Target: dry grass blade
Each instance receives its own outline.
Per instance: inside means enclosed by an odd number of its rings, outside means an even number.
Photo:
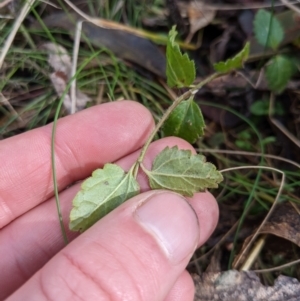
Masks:
[[[267,273],[281,270],[286,268],[289,267],[299,264],[300,264],[300,259],[293,261],[286,264],[281,265],[273,268],[257,270],[253,270],[253,272],[258,273]]]
[[[70,92],[71,100],[71,114],[74,114],[76,111],[76,78],[77,64],[79,49],[80,43],[80,39],[82,27],[82,21],[78,21],[76,24],[76,29],[74,41],[73,51],[72,68],[71,73],[71,77],[73,80],[71,86],[71,94]]]
[[[73,3],[68,0],[64,0],[66,4],[70,6],[74,11],[87,21],[95,25],[103,28],[110,29],[120,30],[142,37],[146,37],[146,33],[140,30],[118,23],[112,21],[99,18],[94,18],[88,15],[81,10],[76,7]]]
[[[224,169],[219,172],[223,172],[222,173],[235,170],[248,169],[258,169],[274,171],[282,174],[281,182],[279,188],[278,192],[272,205],[270,209],[265,217],[263,221],[258,228],[255,233],[250,240],[248,244],[241,253],[240,253],[238,258],[236,259],[234,268],[236,268],[239,264],[241,259],[244,255],[249,249],[259,234],[263,226],[269,218],[273,212],[278,202],[279,198],[282,193],[283,188],[285,183],[285,179],[286,177],[284,172],[278,169],[270,167],[260,166],[239,166],[241,167],[236,167]]]
[[[253,264],[256,260],[262,249],[265,244],[266,239],[266,235],[263,235],[258,241],[255,245],[254,247],[240,269],[240,270],[245,271],[249,270]]]
[[[61,9],[62,8],[58,6],[50,1],[44,0],[40,0],[40,2],[44,3],[57,9]]]
[[[20,13],[14,23],[11,31],[5,42],[1,52],[0,59],[0,69],[1,69],[8,51],[20,27],[21,26],[24,19],[28,13],[32,6],[35,2],[35,0],[27,0],[29,1],[25,1],[24,5],[22,8]]]
[[[167,42],[165,38],[161,37],[158,36],[158,35],[146,30],[135,28],[128,25],[124,25],[113,21],[100,18],[95,18],[88,15],[76,7],[73,3],[68,0],[64,0],[66,4],[72,8],[75,12],[85,20],[99,27],[107,29],[116,30],[122,31],[142,38],[147,39],[154,41],[160,41],[165,43]],[[194,50],[198,47],[192,44],[181,42],[177,43],[183,48],[187,49]]]
[[[206,148],[199,150],[199,151],[207,153],[215,153],[226,154],[239,155],[250,156],[263,157],[272,159],[280,161],[286,162],[300,169],[300,164],[299,164],[296,162],[285,158],[274,155],[258,153],[245,151],[226,150],[222,150]]]
[[[190,264],[196,264],[200,261],[212,254],[214,251],[218,249],[218,247],[222,245],[230,235],[234,233],[234,232],[238,226],[239,222],[239,219],[224,235],[210,250],[201,256],[197,258],[190,262]]]
[[[0,94],[0,104],[2,104],[6,105],[13,116],[16,117],[19,122],[21,123],[25,122],[23,120],[16,111],[5,96],[1,93]]]
[[[286,6],[295,4],[299,3],[299,1],[295,1],[289,2],[286,0],[281,0],[282,3],[273,3],[272,1],[272,4],[260,4],[256,3],[252,4],[248,3],[246,4],[236,5],[210,4],[212,5],[206,4],[204,4],[207,8],[219,10],[220,11],[225,10],[240,10],[257,9],[274,7],[278,7],[286,5]]]
[[[291,133],[277,120],[273,117],[274,105],[274,95],[272,92],[270,98],[269,114],[269,118],[272,123],[283,133],[296,145],[300,148],[300,140]]]
[[[4,0],[4,1],[0,3],[0,8],[2,8],[9,4],[9,3],[13,1],[14,0]]]
[[[295,5],[295,4],[299,4],[299,1],[293,2],[291,2],[287,0],[281,0],[282,4],[294,11],[299,14],[300,14],[300,8],[296,6]]]

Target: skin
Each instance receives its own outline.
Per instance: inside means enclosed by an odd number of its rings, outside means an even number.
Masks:
[[[0,142],[0,161],[2,165],[0,171],[0,284],[0,299],[15,300],[147,300],[182,301],[193,300],[194,288],[192,280],[185,268],[195,249],[207,240],[215,228],[218,218],[218,209],[216,201],[209,192],[195,194],[193,198],[186,200],[174,193],[163,191],[150,191],[144,173],[138,174],[138,180],[142,188],[141,194],[129,200],[110,213],[81,235],[68,231],[69,244],[65,246],[62,238],[54,199],[50,157],[51,125],[48,125]],[[56,142],[56,168],[63,216],[66,228],[73,198],[80,188],[80,181],[89,176],[94,169],[101,168],[106,162],[115,162],[126,170],[130,168],[154,126],[150,112],[140,104],[130,101],[120,101],[93,107],[59,120],[57,128]],[[178,138],[170,137],[152,143],[146,155],[144,163],[147,168],[151,168],[151,163],[156,155],[167,146],[178,145],[179,148],[194,150],[190,144]]]

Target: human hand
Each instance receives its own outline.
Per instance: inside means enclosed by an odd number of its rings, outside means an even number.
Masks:
[[[163,191],[150,191],[146,177],[141,173],[137,176],[142,189],[141,194],[129,200],[110,213],[81,235],[67,231],[68,237],[72,242],[65,247],[58,220],[53,191],[50,145],[52,126],[48,125],[0,142],[0,229],[0,300],[12,294],[7,300],[95,300],[182,301],[193,300],[194,288],[192,280],[185,268],[195,249],[206,241],[216,226],[218,215],[218,207],[211,193],[198,193],[186,201],[183,197],[171,192]],[[80,187],[80,183],[72,184],[89,176],[92,171],[108,162],[115,162],[127,171],[137,158],[141,148],[153,128],[154,124],[151,114],[137,102],[123,101],[96,106],[59,120],[57,129],[55,145],[56,168],[62,211],[66,229],[72,200]],[[143,164],[149,169],[155,156],[167,146],[173,146],[194,151],[191,145],[179,138],[169,137],[151,143]]]

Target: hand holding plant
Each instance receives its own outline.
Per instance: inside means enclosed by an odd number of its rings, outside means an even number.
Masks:
[[[139,156],[127,173],[116,165],[108,164],[102,169],[94,170],[93,175],[82,184],[82,189],[75,197],[70,215],[70,229],[76,231],[84,231],[104,216],[131,197],[139,194],[140,188],[136,180],[140,167],[149,178],[149,184],[152,189],[165,189],[179,193],[185,196],[193,196],[194,193],[203,191],[208,188],[216,188],[223,179],[222,175],[213,164],[205,162],[205,157],[201,155],[193,155],[188,151],[179,150],[175,148],[163,150],[155,159],[151,169],[144,168],[143,161],[149,146],[155,135],[164,124],[167,128],[167,133],[172,133],[183,138],[187,137],[188,141],[194,143],[198,137],[202,136],[205,125],[201,111],[193,99],[198,90],[210,81],[224,73],[228,73],[242,66],[249,53],[249,43],[245,45],[244,49],[233,58],[215,65],[216,72],[195,86],[192,86],[196,74],[194,63],[188,58],[187,54],[182,54],[175,40],[177,33],[174,26],[169,34],[169,40],[167,46],[167,75],[168,85],[172,87],[191,87],[188,91],[178,97],[166,111],[159,121],[142,148]]]
[[[57,218],[51,174],[51,167],[49,147],[52,125],[46,126],[0,142],[2,166],[0,170],[1,180],[1,208],[8,208],[0,211],[1,230],[0,235],[1,272],[0,279],[1,286],[0,300],[15,292],[8,300],[69,300],[78,296],[83,300],[123,299],[119,296],[129,295],[136,300],[174,300],[178,293],[182,292],[182,300],[192,300],[194,287],[192,281],[185,268],[195,248],[205,242],[211,234],[217,222],[218,216],[218,207],[213,197],[209,192],[199,193],[188,199],[190,207],[182,196],[164,191],[151,191],[144,174],[140,169],[137,178],[142,193],[123,204],[77,238],[76,232],[68,232],[69,245],[65,246]],[[127,172],[140,155],[140,150],[155,126],[149,111],[136,102],[122,101],[96,106],[59,120],[56,136],[57,177],[63,218],[67,222],[73,198],[80,188],[81,183],[70,185],[85,178],[94,170],[110,162],[114,162]],[[179,138],[169,137],[151,143],[143,162],[145,168],[150,169],[154,159],[164,148],[173,146],[196,153],[191,145]]]

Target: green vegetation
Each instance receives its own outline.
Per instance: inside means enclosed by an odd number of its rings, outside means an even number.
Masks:
[[[170,106],[170,111],[151,139],[174,135],[193,143],[198,152],[205,155],[222,173],[224,180],[212,193],[217,197],[220,207],[220,222],[211,240],[197,251],[189,268],[193,271],[203,271],[210,261],[209,257],[216,248],[222,252],[221,267],[241,269],[244,259],[238,264],[235,259],[241,252],[244,243],[251,237],[274,206],[280,206],[281,214],[285,217],[285,205],[300,206],[299,141],[299,94],[298,50],[300,32],[295,21],[297,13],[286,8],[283,13],[270,9],[251,10],[254,16],[252,37],[248,38],[252,33],[231,35],[219,24],[235,22],[235,31],[242,27],[238,20],[240,11],[235,11],[230,20],[221,10],[217,19],[204,29],[200,29],[186,49],[197,49],[187,52],[177,45],[184,45],[185,34],[172,29],[169,41],[166,37],[170,28],[164,14],[164,1],[125,1],[123,5],[119,5],[120,1],[106,1],[103,6],[89,0],[79,8],[91,15],[129,25],[136,29],[146,28],[160,42],[159,53],[168,53],[167,75],[157,75],[147,67],[161,59],[156,52],[148,63],[148,53],[141,59],[146,65],[136,63],[105,47],[99,46],[92,37],[83,32],[78,55],[76,72],[67,76],[65,89],[59,96],[53,85],[50,75],[55,72],[49,62],[49,51],[43,48],[43,44],[51,42],[64,47],[72,58],[74,30],[44,23],[46,16],[58,12],[53,7],[37,2],[19,29],[0,70],[0,132],[1,138],[6,138],[52,122],[56,113],[58,118],[70,114],[64,104],[64,98],[75,79],[77,89],[91,99],[85,106],[87,107],[111,101],[130,99],[140,102],[150,110],[157,124]],[[299,250],[295,243],[269,235],[263,249],[253,261],[252,268],[257,270],[274,267],[298,259]],[[1,49],[13,28],[13,19],[0,20],[1,33],[0,44]],[[121,171],[118,179],[125,187],[129,178],[132,184],[142,159],[127,175]],[[281,273],[294,277],[300,276],[296,265],[282,269]],[[265,284],[271,284],[279,272],[267,272],[261,277]],[[138,191],[133,184],[133,188],[125,198],[114,198],[116,206]],[[75,217],[74,230],[85,229],[88,225]],[[135,52],[144,52],[138,42]],[[219,43],[221,38],[228,38],[226,43]],[[58,11],[66,11],[67,4],[63,9]],[[173,90],[166,86],[167,81]],[[57,110],[61,103],[62,110]],[[12,13],[5,11],[3,15]]]

